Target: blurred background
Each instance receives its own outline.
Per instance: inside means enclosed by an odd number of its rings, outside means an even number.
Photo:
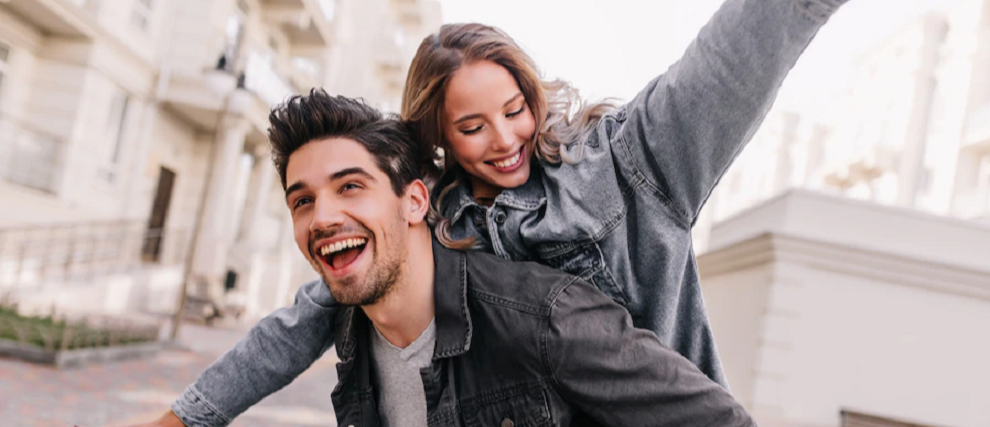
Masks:
[[[0,0],[0,355],[0,422],[3,426],[116,425],[155,419],[213,359],[230,347],[258,319],[292,302],[296,288],[316,276],[294,246],[290,221],[266,142],[268,110],[288,95],[323,86],[329,93],[360,97],[385,110],[397,112],[408,65],[420,41],[445,22],[477,21],[503,28],[529,52],[547,76],[572,81],[587,98],[628,100],[676,59],[722,2],[718,0],[498,0]],[[823,28],[790,75],[760,130],[726,173],[695,226],[695,247],[709,314],[733,393],[763,426],[990,426],[990,99],[990,0],[851,0]],[[335,425],[329,396],[336,378],[330,353],[299,379],[237,419],[232,425]]]

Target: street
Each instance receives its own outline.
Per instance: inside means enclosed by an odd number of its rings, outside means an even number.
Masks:
[[[196,325],[183,325],[179,340],[184,349],[165,349],[155,357],[89,366],[79,369],[57,370],[47,366],[31,364],[12,359],[0,359],[0,427],[78,426],[83,427],[122,426],[154,420],[164,412],[185,387],[196,379],[197,375],[244,334],[244,329],[209,328]],[[335,356],[331,350],[293,383],[267,398],[236,419],[231,425],[235,427],[261,427],[336,426],[330,396],[336,381]]]

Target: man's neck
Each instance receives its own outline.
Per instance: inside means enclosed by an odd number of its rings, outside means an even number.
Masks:
[[[361,307],[380,333],[394,346],[404,348],[414,342],[430,324],[434,317],[434,274],[435,268],[432,245],[432,235],[427,227],[422,227],[426,233],[414,232],[409,241],[410,245],[406,264],[400,280],[382,300],[372,305]]]

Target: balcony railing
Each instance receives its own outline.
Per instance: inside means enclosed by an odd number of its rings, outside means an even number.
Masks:
[[[38,128],[5,116],[0,115],[0,179],[28,187],[52,193],[56,191],[65,156],[65,141],[61,138],[46,132]]]
[[[128,272],[146,263],[176,265],[184,262],[189,244],[190,233],[186,230],[148,229],[143,222],[133,221],[129,222],[103,222],[81,223],[32,228],[0,229],[0,290],[7,288],[25,288],[50,283],[59,283],[91,280],[95,278]]]

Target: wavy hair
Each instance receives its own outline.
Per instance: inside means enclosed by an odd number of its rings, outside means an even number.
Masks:
[[[583,156],[583,143],[604,114],[616,107],[613,102],[584,103],[575,88],[563,80],[544,80],[532,59],[504,32],[494,27],[473,23],[443,25],[438,32],[426,37],[419,47],[409,69],[402,101],[401,116],[415,137],[447,152],[450,148],[443,131],[445,117],[444,98],[450,79],[461,66],[477,61],[492,61],[504,67],[514,77],[534,117],[537,129],[530,142],[534,147],[534,155],[540,160],[552,163],[576,164]],[[456,249],[466,249],[476,246],[473,238],[454,240],[450,235],[450,219],[440,215],[443,198],[460,183],[456,179],[437,192],[431,207],[430,219],[438,239],[445,246]],[[452,155],[444,155],[444,174],[455,173],[456,163]]]

